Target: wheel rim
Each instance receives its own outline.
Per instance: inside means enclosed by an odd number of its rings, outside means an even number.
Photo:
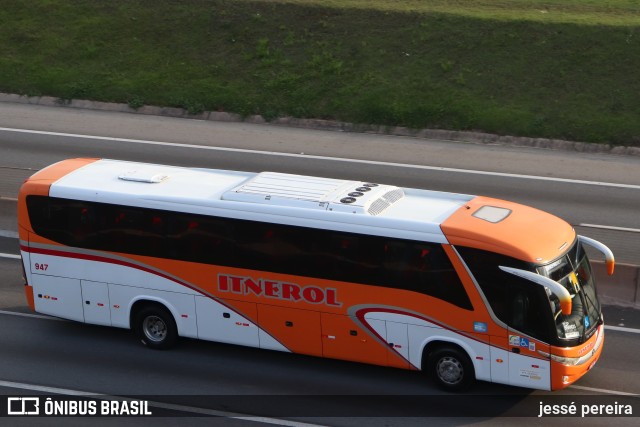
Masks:
[[[160,342],[164,340],[167,334],[167,326],[163,319],[154,315],[152,315],[145,318],[143,322],[143,331],[146,337],[150,340],[154,342]]]
[[[438,376],[444,383],[452,385],[460,383],[462,381],[464,374],[464,369],[460,361],[453,357],[448,356],[440,359],[437,364],[436,369]]]

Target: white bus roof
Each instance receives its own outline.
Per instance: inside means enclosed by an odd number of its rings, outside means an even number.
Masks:
[[[333,179],[269,172],[255,173],[167,166],[111,160],[80,158],[64,160],[41,170],[28,179],[21,187],[19,198],[19,217],[28,196],[47,194],[52,197],[99,202],[292,225],[464,246],[499,253],[529,262],[544,264],[557,258],[576,238],[575,229],[565,221],[551,214],[517,203],[486,197],[397,187],[361,181]]]
[[[474,196],[405,188],[366,182],[268,172],[252,173],[210,169],[188,168],[102,159],[88,164],[65,175],[51,185],[49,196],[197,213],[228,216],[244,219],[262,220],[308,226],[327,227],[327,221],[333,224],[329,227],[355,231],[353,225],[367,227],[366,232],[385,235],[398,233],[382,232],[376,233],[368,228],[396,230],[404,230],[402,237],[446,242],[439,225]]]

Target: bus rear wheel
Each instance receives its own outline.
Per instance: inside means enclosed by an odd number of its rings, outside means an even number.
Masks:
[[[453,347],[442,347],[432,352],[428,358],[428,367],[429,373],[439,387],[445,390],[452,391],[461,391],[469,388],[475,379],[475,375],[472,363],[464,351],[458,349]]]
[[[153,349],[167,349],[172,347],[176,344],[178,336],[176,324],[174,319],[170,312],[164,307],[159,305],[148,305],[141,308],[136,314],[134,322],[135,333],[143,344]]]

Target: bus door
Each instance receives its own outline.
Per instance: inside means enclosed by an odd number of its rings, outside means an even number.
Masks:
[[[551,384],[550,361],[542,359],[538,352],[541,351],[549,354],[549,345],[540,342],[529,337],[525,336],[514,330],[509,330],[509,349],[510,347],[509,358],[510,384],[524,387],[550,390]]]
[[[509,291],[510,315],[508,332],[509,370],[510,384],[525,387],[550,390],[551,382],[550,362],[541,356],[539,352],[549,354],[549,345],[532,337],[543,337],[547,335],[547,326],[545,319],[548,314],[544,306],[546,299],[541,298],[541,293],[544,289],[538,286],[519,286],[514,284]]]
[[[386,321],[386,326],[387,338],[386,336],[387,345],[393,350],[389,354],[389,358],[388,365],[401,368],[409,368],[409,350],[408,325],[405,323]]]

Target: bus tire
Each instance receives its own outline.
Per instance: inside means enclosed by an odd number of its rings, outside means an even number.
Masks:
[[[449,391],[462,391],[469,388],[475,382],[475,374],[472,362],[464,351],[458,348],[450,346],[437,348],[429,354],[427,361],[428,371],[432,378],[440,388]]]
[[[150,348],[159,350],[171,348],[176,344],[178,336],[176,323],[171,313],[163,306],[154,304],[144,306],[136,312],[134,323],[135,333],[142,343]]]

